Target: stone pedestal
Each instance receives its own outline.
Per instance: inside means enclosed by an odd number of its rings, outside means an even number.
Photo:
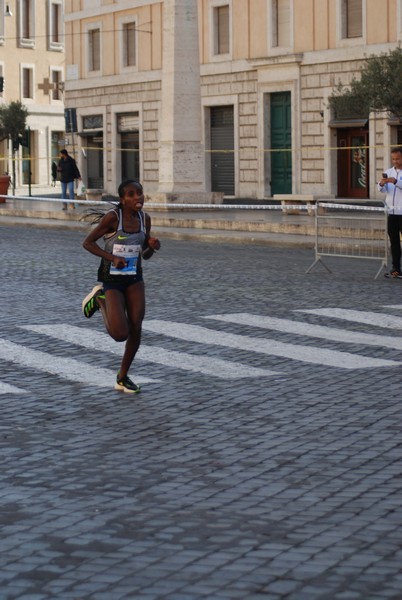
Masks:
[[[87,189],[86,192],[86,199],[89,200],[94,200],[99,201],[97,200],[102,200],[102,196],[104,192],[104,190],[100,189]]]
[[[149,195],[147,195],[146,200],[152,203],[165,204],[175,203],[176,204],[203,204],[207,205],[216,204],[223,204],[224,194],[220,192],[189,192],[167,193],[159,192]],[[146,203],[145,208],[146,210]]]

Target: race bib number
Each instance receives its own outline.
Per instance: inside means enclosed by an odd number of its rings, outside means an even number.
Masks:
[[[117,256],[124,257],[126,261],[126,265],[123,269],[118,269],[111,263],[110,270],[110,275],[128,275],[132,276],[137,274],[137,265],[139,254],[141,249],[141,245],[131,245],[113,244],[113,255]]]

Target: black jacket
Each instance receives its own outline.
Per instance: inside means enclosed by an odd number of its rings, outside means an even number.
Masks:
[[[58,171],[60,174],[60,181],[66,183],[73,181],[76,179],[80,179],[81,177],[80,173],[75,160],[71,156],[67,156],[67,159],[60,159],[58,165]]]

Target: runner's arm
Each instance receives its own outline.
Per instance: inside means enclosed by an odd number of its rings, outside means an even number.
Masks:
[[[160,242],[157,238],[150,235],[151,229],[151,219],[149,214],[145,213],[145,217],[146,239],[142,251],[142,256],[145,261],[152,257],[155,251],[159,250],[161,246]]]

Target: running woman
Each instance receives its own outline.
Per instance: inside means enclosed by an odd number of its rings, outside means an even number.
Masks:
[[[82,309],[85,317],[89,318],[100,309],[108,333],[115,341],[126,341],[125,349],[115,385],[115,389],[128,393],[140,392],[140,387],[129,378],[128,372],[140,345],[142,324],[145,313],[145,289],[142,272],[141,259],[147,260],[161,247],[158,239],[150,236],[151,224],[150,216],[143,212],[144,198],[142,184],[133,180],[125,180],[119,185],[118,192],[120,202],[117,206],[104,214],[94,229],[88,234],[83,243],[84,249],[102,258],[98,272],[98,280],[102,283],[95,286],[82,302]],[[98,243],[101,237],[104,241],[104,249]]]

